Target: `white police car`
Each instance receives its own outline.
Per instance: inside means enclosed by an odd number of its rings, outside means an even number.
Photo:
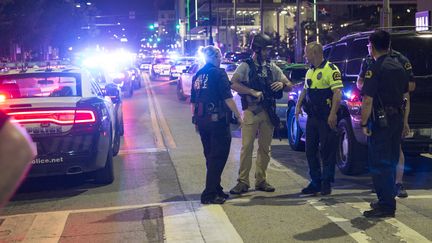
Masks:
[[[12,117],[12,121],[20,123],[28,132],[36,144],[38,154],[29,173],[28,177],[38,177],[52,175],[65,175],[91,172],[97,184],[109,184],[114,180],[113,163],[113,156],[118,153],[120,144],[120,120],[118,115],[121,110],[120,92],[114,84],[107,86],[104,94],[91,75],[86,70],[75,68],[62,68],[58,69],[44,68],[33,68],[26,70],[12,70],[0,74],[0,109],[4,110]]]

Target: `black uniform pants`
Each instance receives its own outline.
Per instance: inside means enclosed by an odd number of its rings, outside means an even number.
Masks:
[[[312,116],[308,116],[306,127],[306,155],[309,167],[309,173],[312,181],[311,182],[315,187],[319,189],[322,181],[330,182],[334,182],[336,156],[337,142],[337,133],[329,127],[327,120],[322,119]],[[320,156],[322,161],[322,172],[321,169]]]
[[[395,194],[395,185],[396,167],[398,163],[400,150],[401,138],[403,126],[403,118],[401,113],[388,117],[388,127],[384,128],[381,128],[373,124],[371,128],[372,134],[368,139],[368,153],[370,170],[380,207],[385,210],[391,211],[395,211],[396,207]]]
[[[231,142],[231,134],[229,125],[224,121],[217,122],[206,122],[198,124],[199,133],[200,135],[206,161],[207,172],[206,173],[206,186],[201,196],[201,200],[210,200],[215,198],[218,194],[222,193],[223,189],[220,184],[221,180],[221,176],[229,154]]]

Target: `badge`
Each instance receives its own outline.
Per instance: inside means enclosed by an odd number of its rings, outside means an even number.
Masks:
[[[371,70],[368,70],[365,75],[365,78],[371,78],[373,74]]]
[[[317,79],[320,80],[322,77],[322,72],[319,72],[317,75]]]
[[[336,81],[337,80],[342,80],[341,77],[341,73],[339,72],[334,72],[332,76],[334,78],[332,79]]]
[[[410,63],[408,62],[406,63],[405,63],[404,67],[407,71],[408,70],[412,69],[412,67]]]

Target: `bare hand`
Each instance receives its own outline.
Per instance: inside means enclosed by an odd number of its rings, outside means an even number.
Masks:
[[[303,118],[303,113],[301,107],[296,106],[295,111],[295,116],[297,120],[299,119],[299,115],[301,115]]]
[[[410,129],[409,124],[405,123],[407,124],[404,123],[403,131],[402,133],[403,137],[405,137],[409,135],[410,133]]]
[[[367,136],[371,136],[372,134],[372,133],[369,128],[370,127],[363,127],[362,129],[363,133]]]
[[[253,90],[252,93],[252,95],[260,101],[263,99],[263,93],[260,91]]]
[[[328,118],[328,124],[331,129],[335,129],[337,124],[337,116],[334,114],[330,114]]]
[[[270,86],[273,92],[274,91],[278,91],[282,89],[283,89],[284,85],[281,81],[277,81],[277,82],[272,83]]]

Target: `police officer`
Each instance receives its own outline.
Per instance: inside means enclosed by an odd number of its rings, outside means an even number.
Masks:
[[[397,197],[404,198],[408,197],[408,194],[405,189],[403,185],[403,179],[405,158],[401,147],[400,152],[398,166],[397,164],[395,191]],[[412,70],[412,66],[409,60],[402,54],[394,50],[390,49],[389,55],[401,64],[404,68],[406,73],[409,77],[409,91],[412,92],[415,90],[415,83],[414,76]],[[366,72],[368,68],[374,61],[370,54],[362,61],[361,69],[357,81],[357,87],[360,91],[362,89]],[[410,131],[408,120],[410,108],[410,98],[408,94],[408,98],[405,104],[406,108],[406,112],[404,114],[404,126],[403,130],[402,137],[404,137],[408,135]]]
[[[201,50],[206,60],[204,67],[199,70],[192,80],[191,96],[191,100],[193,111],[193,123],[195,124],[200,135],[206,161],[206,166],[207,170],[206,177],[206,185],[204,190],[201,195],[201,202],[204,204],[223,204],[228,197],[224,192],[220,184],[221,180],[221,175],[227,160],[229,154],[231,141],[231,134],[229,125],[232,116],[230,112],[232,112],[241,124],[242,119],[233,99],[230,86],[230,82],[226,73],[220,66],[222,56],[220,50],[213,46],[207,46]]]
[[[370,167],[374,186],[379,200],[370,204],[372,209],[363,213],[365,217],[395,217],[396,204],[394,191],[396,168],[400,152],[400,146],[404,120],[402,108],[404,98],[408,98],[408,94],[409,90],[408,85],[409,78],[403,66],[391,56],[389,52],[390,40],[390,34],[383,30],[377,30],[369,36],[369,51],[375,62],[371,64],[365,74],[365,79],[362,91],[364,95],[363,98],[361,112],[361,125],[363,129],[363,133],[368,136],[368,151]]]
[[[244,111],[244,122],[242,126],[242,145],[240,159],[240,164],[238,181],[237,185],[230,190],[230,194],[241,194],[247,192],[250,186],[249,179],[249,175],[252,165],[252,159],[253,147],[256,136],[258,133],[258,146],[256,163],[255,182],[255,189],[260,191],[271,192],[275,191],[275,188],[267,182],[266,171],[270,158],[270,147],[275,126],[279,126],[280,122],[275,112],[275,98],[281,98],[283,89],[288,90],[292,85],[288,80],[279,67],[269,61],[268,59],[272,44],[271,38],[265,34],[254,35],[251,45],[253,52],[252,58],[250,58],[240,64],[233,75],[232,80],[232,88],[242,95],[242,108]]]
[[[319,192],[323,195],[331,194],[331,183],[334,182],[335,165],[337,144],[336,128],[337,124],[337,112],[339,108],[341,97],[341,89],[343,86],[339,69],[333,64],[323,59],[323,49],[322,45],[316,42],[311,42],[305,48],[305,52],[304,57],[311,67],[306,74],[306,79],[303,90],[297,102],[295,114],[297,119],[302,113],[302,105],[308,116],[306,127],[306,152],[311,180],[310,184],[301,191],[304,194],[315,194]],[[322,163],[322,171],[318,152],[320,152]]]

